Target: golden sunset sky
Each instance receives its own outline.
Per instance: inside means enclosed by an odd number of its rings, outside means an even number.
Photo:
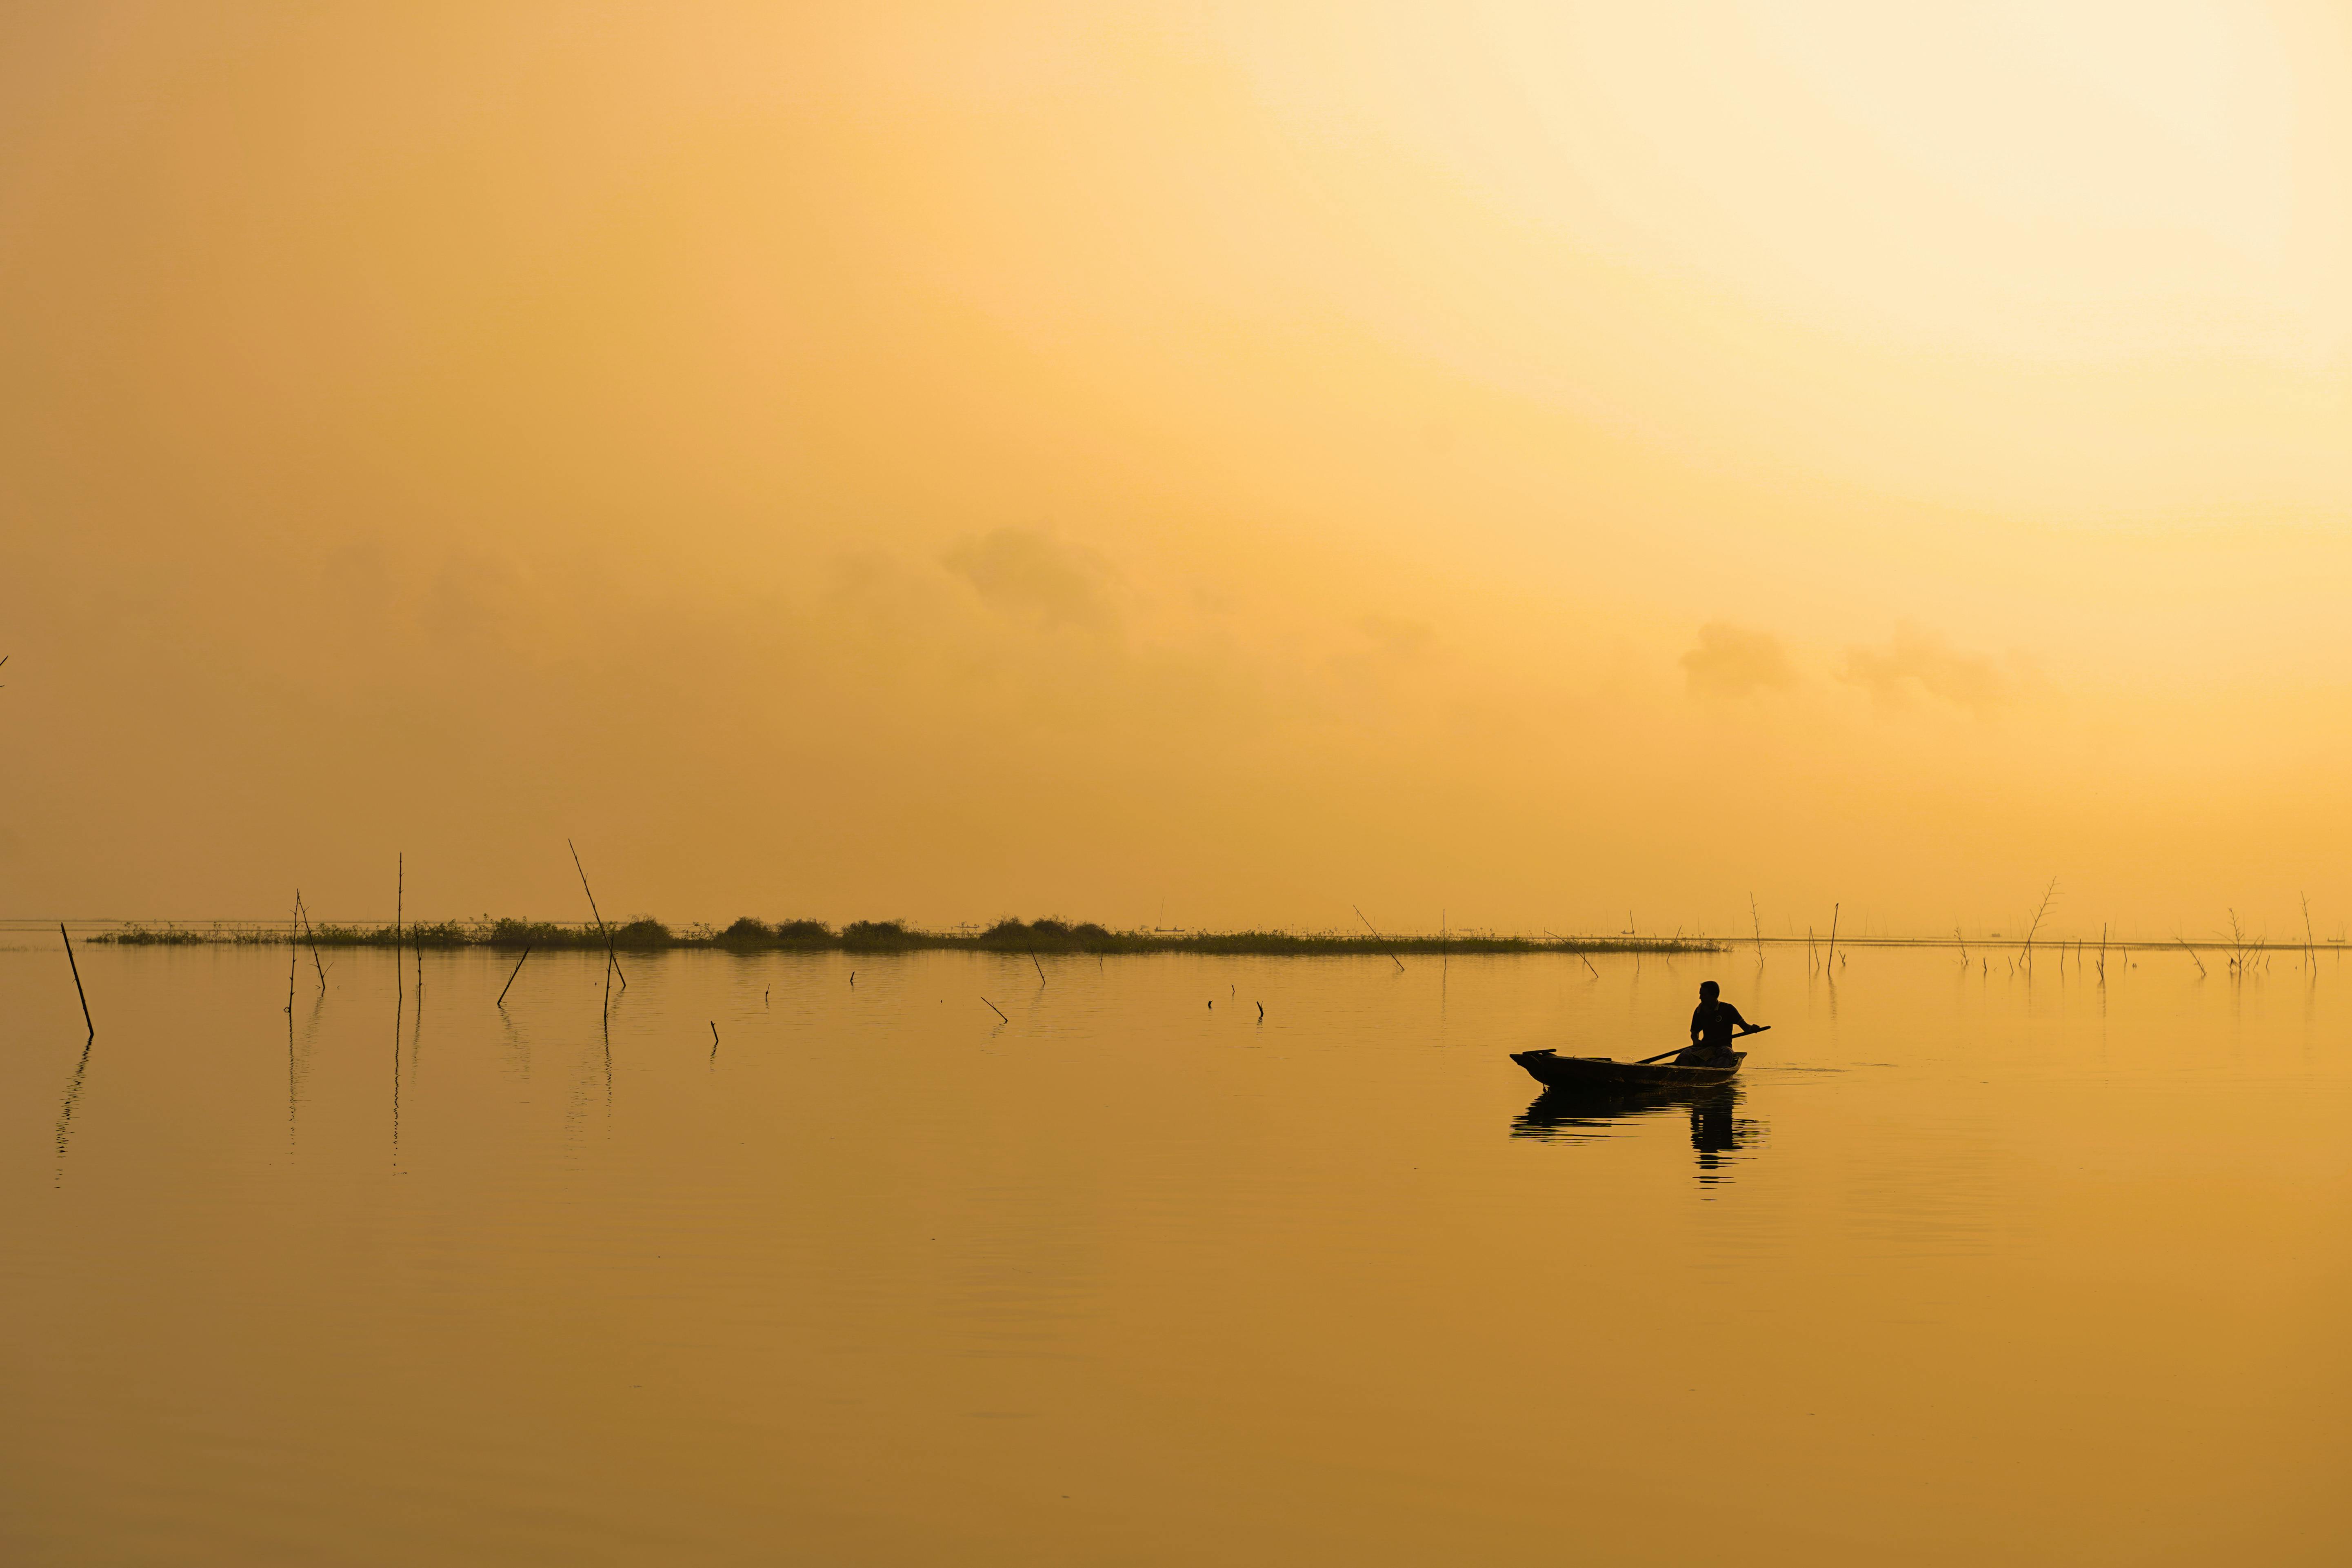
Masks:
[[[0,37],[0,915],[191,919],[279,913],[297,885],[330,918],[389,918],[394,852],[408,855],[410,913],[583,916],[564,837],[578,839],[609,914],[985,920],[1008,912],[1181,925],[1386,926],[1663,931],[1820,926],[2009,931],[2056,876],[2063,931],[2210,933],[2231,909],[2279,939],[2352,922],[2352,13],[2324,3],[1236,4],[122,5],[11,6]]]

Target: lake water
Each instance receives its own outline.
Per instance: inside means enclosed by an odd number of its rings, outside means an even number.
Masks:
[[[605,1030],[597,957],[538,953],[497,1010],[511,958],[475,951],[425,957],[335,953],[323,997],[305,957],[289,1020],[282,950],[80,950],[99,1037],[89,1051],[61,952],[21,932],[0,955],[0,1560],[37,1564],[962,1563],[2339,1563],[2352,1550],[2341,1493],[2352,1357],[2352,970],[2284,955],[2242,983],[2151,952],[2109,984],[2046,954],[2032,982],[1939,952],[1854,951],[1832,987],[1796,948],[1695,958],[1413,960],[1047,959],[961,954],[631,957]],[[1671,1047],[1706,977],[1773,1033],[1759,1037],[1734,1103],[1611,1117],[1546,1107],[1506,1052],[1540,1046],[1629,1058]]]

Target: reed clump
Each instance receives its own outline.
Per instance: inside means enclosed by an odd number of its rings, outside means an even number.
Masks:
[[[316,925],[309,935],[320,946],[351,947],[362,946],[454,948],[486,944],[486,935],[479,925],[459,921],[415,922],[377,927],[323,924]],[[258,935],[254,940],[269,941],[267,935]]]
[[[131,923],[113,931],[92,934],[83,939],[89,942],[107,942],[126,945],[196,945],[233,940],[230,936],[218,932],[207,933],[170,926],[158,929]]]

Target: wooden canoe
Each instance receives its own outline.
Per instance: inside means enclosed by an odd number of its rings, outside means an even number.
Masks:
[[[1677,1067],[1665,1062],[1642,1065],[1602,1058],[1562,1057],[1549,1049],[1513,1054],[1511,1058],[1539,1082],[1550,1088],[1601,1089],[1611,1087],[1679,1088],[1697,1089],[1727,1083],[1735,1077],[1747,1053],[1736,1052],[1730,1067]]]

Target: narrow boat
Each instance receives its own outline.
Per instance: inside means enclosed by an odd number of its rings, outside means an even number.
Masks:
[[[1730,1067],[1678,1067],[1666,1063],[1635,1064],[1602,1058],[1559,1056],[1552,1048],[1513,1054],[1511,1058],[1542,1084],[1553,1088],[1601,1089],[1612,1086],[1696,1089],[1730,1082],[1747,1053],[1736,1051]]]

